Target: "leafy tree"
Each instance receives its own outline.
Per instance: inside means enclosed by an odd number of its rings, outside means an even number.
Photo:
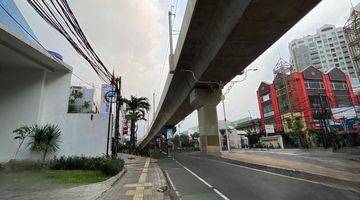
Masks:
[[[173,139],[173,143],[175,147],[179,147],[180,145],[180,136],[177,134],[176,134]]]
[[[309,145],[304,133],[303,134],[304,125],[300,117],[295,117],[295,119],[290,121],[289,124],[291,124],[291,128],[290,137],[293,139],[299,139],[300,142],[302,147],[308,148],[308,144]]]
[[[290,134],[292,138],[294,138],[299,139],[304,127],[302,122],[301,119],[302,118],[297,117],[293,120],[289,121],[288,125],[289,124],[290,126],[288,127],[291,127],[291,132]]]
[[[21,147],[25,140],[32,132],[32,127],[26,126],[21,126],[21,127],[13,131],[13,132],[15,135],[14,139],[17,140],[19,140],[19,145],[16,151],[15,156],[15,160],[16,158],[18,153]]]
[[[32,134],[30,136],[30,140],[29,144],[30,148],[31,151],[36,152],[42,153],[42,161],[44,162],[46,158],[46,156],[50,153],[56,152],[59,148],[60,138],[61,131],[57,125],[52,125],[46,124],[48,125],[41,126],[35,125],[33,128]]]
[[[131,131],[130,140],[133,148],[135,148],[136,142],[135,135],[137,131],[136,124],[139,120],[144,120],[146,121],[145,115],[150,109],[150,105],[147,98],[145,97],[140,97],[138,98],[132,95],[130,99],[124,99],[124,103],[126,104],[126,113],[125,118],[127,122],[130,122],[130,133]]]
[[[192,134],[191,135],[192,140],[196,140],[200,137],[200,133],[196,132],[195,132]]]
[[[190,145],[189,139],[189,135],[185,134],[181,134],[180,136],[180,140],[183,147],[189,147]]]

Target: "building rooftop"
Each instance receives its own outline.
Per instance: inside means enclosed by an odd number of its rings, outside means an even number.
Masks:
[[[60,60],[55,58],[47,52],[47,50],[42,47],[32,43],[32,42],[24,40],[24,38],[20,36],[6,27],[0,23],[0,53],[2,57],[1,63],[3,67],[4,66],[16,68],[32,68],[45,69],[51,71],[68,72],[72,71],[72,67],[68,65],[64,62]]]

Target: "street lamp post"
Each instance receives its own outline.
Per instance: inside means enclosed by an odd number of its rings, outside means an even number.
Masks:
[[[244,74],[244,78],[238,81],[231,81],[231,85],[229,87],[222,96],[221,98],[222,102],[223,109],[224,115],[225,128],[225,132],[227,139],[227,151],[229,152],[231,151],[230,146],[230,141],[228,129],[227,122],[225,106],[224,99],[225,101],[225,95],[228,93],[235,83],[237,83],[245,81],[247,77],[247,73],[250,71],[257,71],[258,69],[254,68],[256,69],[248,69],[242,72],[241,74]],[[241,140],[240,143],[240,148],[242,147],[241,144]]]

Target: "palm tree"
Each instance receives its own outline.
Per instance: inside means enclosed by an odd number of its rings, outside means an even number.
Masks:
[[[131,134],[130,137],[130,141],[134,149],[136,141],[135,137],[136,131],[137,131],[136,124],[139,120],[144,120],[146,121],[145,115],[150,109],[150,105],[147,98],[145,97],[140,97],[138,98],[132,95],[130,99],[124,99],[124,103],[126,104],[126,115],[125,117],[127,122],[131,121],[130,122],[130,130]]]
[[[30,141],[29,143],[31,152],[32,151],[42,153],[42,161],[44,162],[48,153],[52,153],[57,151],[59,149],[60,137],[61,132],[58,126],[56,125],[52,125],[46,124],[48,125],[42,126],[35,125],[33,128],[33,132],[31,136],[30,134]]]
[[[17,140],[19,140],[19,145],[16,151],[15,156],[15,160],[16,158],[18,153],[21,147],[25,140],[32,132],[32,127],[26,126],[21,126],[21,127],[13,131],[13,132],[15,135],[14,139]]]

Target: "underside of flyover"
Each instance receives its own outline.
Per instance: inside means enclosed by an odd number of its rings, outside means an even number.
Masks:
[[[174,126],[197,108],[191,105],[190,94],[196,89],[217,89],[227,83],[242,71],[283,35],[287,31],[321,1],[319,0],[280,0],[276,1],[262,0],[231,0],[227,1],[209,0],[189,0],[184,17],[174,56],[175,70],[173,74],[169,74],[163,92],[156,114],[156,118],[152,123],[150,130],[144,139],[138,143],[142,149],[151,141],[153,137],[163,131],[165,127]],[[220,83],[218,84],[205,84],[195,80],[194,76],[201,81]]]

